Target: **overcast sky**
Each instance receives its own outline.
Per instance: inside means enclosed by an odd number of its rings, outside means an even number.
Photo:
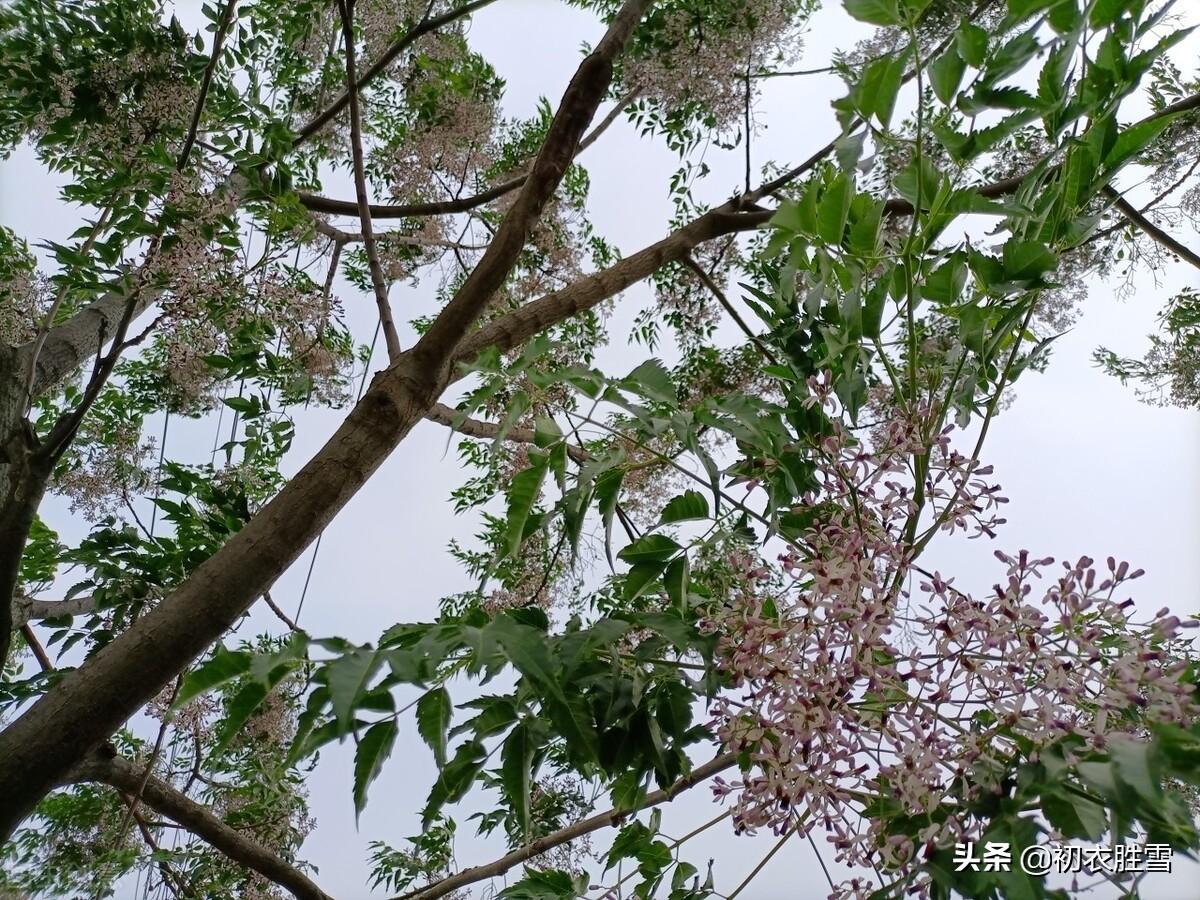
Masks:
[[[1011,501],[1006,511],[1009,523],[991,544],[953,539],[932,545],[928,558],[961,586],[984,590],[1001,576],[991,552],[1024,549],[1061,558],[1114,555],[1148,571],[1136,585],[1138,604],[1149,613],[1165,605],[1182,614],[1200,611],[1196,585],[1200,582],[1200,415],[1144,406],[1127,389],[1092,366],[1091,353],[1099,345],[1137,356],[1162,302],[1200,274],[1181,265],[1161,285],[1143,276],[1129,299],[1117,300],[1112,285],[1095,283],[1077,327],[1059,341],[1047,375],[1028,375],[1019,383],[1015,404],[996,421],[984,454]],[[323,536],[301,622],[311,633],[368,641],[397,621],[427,620],[436,614],[438,598],[469,586],[445,550],[449,538],[474,533],[474,522],[454,517],[446,498],[463,473],[442,427],[428,423],[418,426]],[[413,733],[404,737],[376,785],[356,830],[350,797],[352,747],[325,750],[311,785],[312,811],[319,823],[301,855],[319,868],[318,883],[340,900],[366,897],[367,843],[378,838],[397,846],[419,829],[419,809],[435,774],[429,753]],[[595,42],[603,31],[590,16],[552,0],[502,0],[476,17],[469,36],[508,82],[504,108],[509,116],[529,116],[542,94],[556,101],[577,64],[581,41]],[[666,188],[677,159],[622,121],[582,157],[593,179],[589,212],[597,230],[628,253],[665,235],[672,210]],[[843,92],[834,80],[768,80],[756,111],[762,128],[754,140],[754,164],[801,160],[837,132],[828,102]],[[56,199],[56,184],[24,148],[0,166],[0,220],[32,242],[64,238],[78,226],[77,213]],[[811,847],[798,839],[779,852],[744,896],[761,900],[817,900],[829,892]],[[720,825],[688,844],[686,858],[701,867],[714,857],[718,888],[728,892],[763,857],[773,838],[735,838]],[[847,47],[868,32],[835,9],[817,14],[800,67],[823,66],[835,47]],[[605,365],[624,372],[645,358],[645,348],[624,345],[629,322],[649,295],[643,285],[629,290],[611,320],[615,344],[604,353]],[[330,435],[343,413],[311,410],[297,416],[297,439],[287,467],[293,472]],[[215,422],[172,422],[167,451],[170,458],[208,459]],[[715,169],[702,198],[718,202],[739,186],[742,157],[711,148],[705,160]],[[719,811],[700,788],[674,803],[665,818],[668,833],[681,833]],[[1177,875],[1161,878],[1144,896],[1167,900],[1196,900],[1196,870],[1177,867]],[[369,340],[374,324],[374,304],[342,283],[340,295],[359,341]],[[392,296],[397,318],[428,309],[432,287],[395,286]],[[288,611],[295,610],[312,551],[281,580],[273,595]],[[498,843],[479,844],[465,822],[457,846],[460,866],[487,861]],[[50,499],[48,517],[69,541],[83,535],[61,501]],[[196,5],[180,4],[179,17],[190,28],[197,22]],[[1176,51],[1179,60],[1196,59],[1195,37]],[[245,630],[278,624],[258,610]],[[353,197],[345,183],[330,187],[330,194]],[[1180,235],[1197,247],[1200,236]]]

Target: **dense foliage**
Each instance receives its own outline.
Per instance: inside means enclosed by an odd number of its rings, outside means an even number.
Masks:
[[[354,742],[346,802],[361,813],[402,732],[418,733],[438,766],[408,847],[373,842],[362,888],[419,900],[469,895],[508,873],[500,898],[737,897],[745,890],[662,831],[658,807],[686,790],[710,790],[721,805],[705,828],[820,838],[853,878],[820,890],[834,898],[1073,896],[1040,875],[956,867],[957,843],[1124,842],[1199,850],[1200,714],[1192,618],[1135,611],[1137,569],[1114,558],[1058,561],[1005,545],[1002,491],[987,463],[986,436],[1022,376],[1050,365],[1053,342],[1086,307],[1088,278],[1200,263],[1173,229],[1200,213],[1200,83],[1180,66],[1189,32],[1172,3],[1146,0],[843,0],[872,36],[814,73],[795,70],[817,0],[573,0],[597,22],[576,74],[527,120],[504,115],[504,78],[472,45],[468,23],[494,0],[215,0],[192,35],[157,0],[7,0],[0,8],[0,149],[30,146],[80,220],[66,244],[0,227],[0,798],[0,895],[326,898],[301,849],[312,828],[305,785],[323,747]],[[399,621],[368,644],[305,630],[271,588],[422,419],[457,431],[465,476],[448,501],[480,525],[449,548],[476,587],[444,598],[436,622]],[[660,242],[626,255],[591,223],[584,152],[621,120],[677,155],[672,217]],[[766,78],[841,78],[837,133],[824,148],[797,147],[795,166],[752,167],[756,98]],[[1160,402],[1200,403],[1200,305],[1191,287],[1163,302],[1162,328],[1142,360],[1097,350],[1098,362]],[[929,544],[966,537],[997,542],[996,586],[984,593],[924,564]],[[293,438],[313,406],[346,411],[335,435],[289,479]],[[215,422],[218,437],[205,464],[172,457],[167,426],[185,418]],[[457,859],[453,837],[469,829],[502,837],[510,852],[492,861]],[[625,289],[648,279],[654,295],[626,336],[607,313]],[[745,183],[712,185],[708,145],[746,149]],[[89,533],[70,543],[40,514],[47,491],[64,496]],[[602,348],[629,338],[642,361],[626,374],[598,366]],[[365,296],[378,310],[370,331],[356,334],[343,307]],[[258,602],[275,612],[277,629],[254,635],[243,617]],[[427,307],[393,304],[395,284],[422,285]],[[486,813],[459,814],[467,796],[487,796]],[[1124,896],[1138,896],[1140,876],[1115,874]],[[1154,192],[1127,196],[1140,173]]]

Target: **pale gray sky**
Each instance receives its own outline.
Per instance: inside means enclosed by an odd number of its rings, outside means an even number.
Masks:
[[[1138,355],[1163,301],[1200,274],[1180,266],[1163,285],[1143,276],[1130,300],[1116,300],[1113,285],[1094,284],[1078,325],[1058,342],[1049,372],[1020,381],[1015,404],[996,421],[985,452],[1009,498],[1008,524],[992,544],[952,539],[930,547],[932,564],[957,576],[959,585],[985,591],[999,576],[991,551],[1025,549],[1059,558],[1116,555],[1148,571],[1136,585],[1139,605],[1148,612],[1166,605],[1181,613],[1200,612],[1200,414],[1144,407],[1130,391],[1094,368],[1089,356],[1098,345]],[[450,537],[473,534],[475,523],[454,516],[446,498],[463,473],[444,429],[428,423],[417,428],[324,534],[302,619],[312,633],[368,641],[397,621],[425,620],[436,614],[438,598],[468,586],[445,548]],[[419,811],[435,773],[429,753],[414,733],[402,737],[356,829],[351,800],[352,746],[326,750],[311,782],[311,806],[319,824],[301,854],[319,868],[318,883],[339,900],[366,898],[367,844],[375,838],[399,846],[419,829]],[[506,114],[530,115],[542,94],[556,101],[578,62],[581,41],[595,42],[602,31],[589,15],[551,0],[502,0],[476,17],[470,39],[507,81]],[[666,184],[677,163],[673,155],[621,122],[582,158],[592,175],[590,215],[598,230],[628,253],[664,235],[671,212]],[[829,102],[843,91],[829,78],[767,81],[757,114],[763,129],[754,141],[755,162],[797,162],[837,133]],[[78,224],[70,209],[56,199],[55,183],[24,148],[0,166],[0,220],[33,241],[65,238]],[[829,892],[811,847],[797,839],[778,853],[744,896],[752,900],[819,900]],[[770,847],[773,837],[737,838],[720,825],[688,844],[687,858],[699,866],[714,857],[718,889],[731,890]],[[848,47],[867,32],[833,4],[816,16],[801,66],[823,66],[835,47]],[[604,363],[619,372],[644,359],[646,349],[622,343],[634,313],[649,296],[639,285],[616,307],[610,331],[618,341],[604,353]],[[300,414],[289,470],[294,471],[331,433],[342,413],[310,410]],[[207,460],[215,423],[172,420],[168,456]],[[701,196],[717,203],[738,187],[742,156],[711,148],[706,160],[715,170]],[[672,804],[664,819],[668,833],[681,833],[717,813],[706,792],[698,789]],[[1159,879],[1144,896],[1172,900],[1197,900],[1196,868],[1177,866],[1177,874]],[[358,340],[369,340],[374,324],[374,303],[342,283],[340,293]],[[465,867],[494,857],[499,843],[478,841],[464,822],[458,843],[458,863]],[[307,552],[273,592],[284,607],[293,611],[312,555]],[[397,286],[392,294],[398,320],[411,309],[428,310],[432,287]],[[62,502],[48,501],[49,520],[68,540],[83,536]],[[179,18],[192,28],[198,4],[180,3]],[[275,620],[257,610],[246,629],[275,626]],[[1196,59],[1195,38],[1178,49],[1179,60]],[[345,182],[329,188],[332,195],[353,197]]]

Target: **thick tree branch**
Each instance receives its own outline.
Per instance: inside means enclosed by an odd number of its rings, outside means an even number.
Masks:
[[[614,61],[652,0],[626,0],[597,46],[582,62],[567,88],[526,181],[508,213],[499,226],[487,250],[454,297],[444,308],[415,346],[413,352],[419,363],[443,365],[502,285],[524,246],[529,232],[559,184],[576,153],[584,133],[612,80]]]
[[[164,600],[44,694],[0,734],[0,841],[5,840],[45,794],[186,666],[229,629],[328,524],[432,406],[450,381],[450,360],[460,342],[510,272],[544,204],[553,193],[611,79],[612,64],[651,0],[628,0],[593,52],[584,60],[563,97],[528,182],[502,222],[488,251],[418,344],[380,374],[327,443],[259,513]]]
[[[561,845],[598,830],[615,826],[636,812],[666,803],[679,794],[717,774],[736,765],[738,754],[730,752],[723,754],[696,768],[666,788],[649,794],[635,810],[610,809],[536,840],[490,863],[470,868],[405,895],[395,900],[434,900],[465,886],[501,875],[519,864]]]
[[[41,600],[24,596],[15,597],[12,602],[13,628],[18,627],[30,622],[80,615],[93,612],[96,608],[96,600],[91,594],[63,600]]]
[[[205,807],[156,777],[145,778],[141,769],[122,757],[107,758],[96,752],[67,779],[72,783],[95,782],[106,784],[131,797],[141,790],[140,801],[153,810],[175,822],[233,860],[257,872],[302,900],[332,900],[308,876],[256,841],[230,827]]]
[[[681,261],[694,247],[716,237],[757,228],[769,219],[774,211],[737,212],[737,201],[731,201],[708,212],[656,243],[623,259],[609,268],[582,278],[561,289],[522,306],[490,322],[464,340],[455,355],[455,362],[467,364],[485,349],[494,346],[504,352],[517,346],[549,327],[579,313],[590,309],[630,286],[644,279],[667,263]]]
[[[61,324],[50,329],[36,354],[30,396],[36,397],[54,388],[86,361],[102,349],[113,337],[125,311],[129,296],[123,290],[113,290],[98,299]],[[143,290],[139,294],[133,313],[134,319],[147,309],[157,298],[156,292]],[[17,348],[16,353],[23,370],[28,368],[36,349],[33,341]]]

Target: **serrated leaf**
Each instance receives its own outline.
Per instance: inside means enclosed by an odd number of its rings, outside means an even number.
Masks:
[[[444,687],[437,687],[429,691],[418,700],[416,709],[417,732],[431,749],[438,767],[444,766],[446,761],[446,750],[447,734],[452,714],[452,706],[450,696]]]
[[[533,763],[539,746],[529,725],[523,721],[512,730],[503,745],[501,767],[501,783],[517,821],[522,840],[527,840],[530,820],[530,799],[533,774]]]
[[[446,804],[456,802],[466,795],[482,768],[487,758],[487,753],[483,744],[477,741],[469,741],[459,746],[453,759],[439,771],[439,776],[432,789],[422,815],[423,828],[428,828]]]
[[[1104,156],[1102,166],[1106,173],[1114,173],[1149,146],[1164,130],[1172,125],[1177,117],[1172,115],[1158,118],[1136,124],[1121,131],[1110,149]]]
[[[969,65],[975,68],[980,68],[986,57],[988,45],[988,33],[982,28],[970,22],[964,22],[955,33],[955,46],[963,60]]]
[[[178,709],[194,698],[249,671],[253,654],[245,651],[230,651],[221,645],[215,652],[212,658],[193,671],[187,674],[172,708]]]
[[[381,772],[383,764],[391,754],[398,731],[398,725],[395,718],[389,718],[371,726],[359,741],[356,750],[354,772],[354,787],[353,791],[356,821],[366,805],[367,792],[371,784]]]
[[[836,246],[841,243],[853,195],[853,185],[844,172],[839,172],[823,192],[818,212],[817,235],[828,244]]]
[[[660,524],[670,524],[683,521],[708,518],[709,514],[709,505],[706,498],[698,492],[693,490],[689,490],[673,498],[664,506],[660,519]]]
[[[674,606],[681,609],[685,608],[689,582],[690,566],[687,556],[682,554],[669,564],[663,576],[663,583],[669,599]]]
[[[340,657],[329,664],[326,669],[326,681],[329,691],[331,704],[335,719],[343,734],[347,734],[354,712],[381,664],[382,659],[378,651],[359,649]]]
[[[845,0],[844,4],[847,11],[852,17],[860,21],[882,26],[892,26],[900,24],[901,20],[896,0]]]
[[[508,557],[516,556],[526,535],[526,528],[530,521],[530,514],[539,496],[547,469],[545,457],[541,457],[534,459],[531,454],[531,465],[516,474],[509,482],[504,551]]]
[[[621,387],[653,400],[674,405],[677,401],[676,390],[669,373],[661,361],[653,358],[644,362],[628,374],[620,383]]]
[[[623,548],[618,555],[620,559],[628,563],[633,564],[644,562],[664,562],[681,549],[679,544],[665,535],[653,533],[645,535]]]
[[[953,45],[948,48],[930,65],[929,70],[930,81],[936,96],[945,104],[950,104],[958,90],[965,71],[965,63]]]

